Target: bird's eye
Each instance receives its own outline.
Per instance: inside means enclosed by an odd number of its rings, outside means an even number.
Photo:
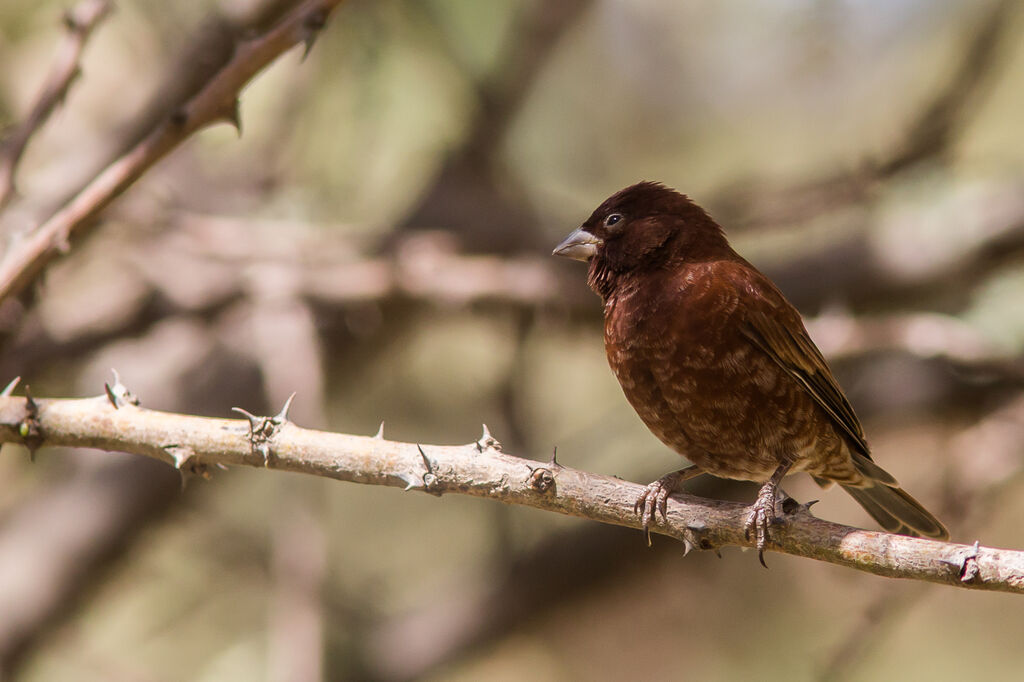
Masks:
[[[605,218],[604,223],[605,227],[610,227],[621,221],[623,216],[620,214],[614,213],[609,215]]]

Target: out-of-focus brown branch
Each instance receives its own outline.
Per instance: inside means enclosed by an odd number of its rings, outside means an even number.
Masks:
[[[1005,42],[1012,12],[1020,5],[1014,0],[998,0],[980,21],[964,51],[964,55],[945,87],[928,102],[910,127],[902,144],[891,156],[877,164],[877,174],[885,177],[927,158],[947,153],[957,133],[980,108],[979,104],[985,100],[981,92],[991,83],[998,57]]]
[[[541,240],[537,219],[515,179],[502,171],[498,162],[507,134],[561,39],[593,5],[592,0],[564,0],[556,3],[546,2],[524,5],[512,30],[502,67],[495,70],[501,76],[477,86],[477,111],[462,143],[449,155],[418,203],[410,211],[398,230],[446,227],[456,234],[467,249],[474,252],[509,253],[537,245]]]
[[[422,445],[303,429],[287,421],[287,405],[277,417],[249,417],[249,422],[205,418],[141,409],[110,388],[107,396],[80,400],[37,400],[0,396],[0,441],[21,443],[34,448],[50,445],[87,447],[141,454],[173,464],[184,473],[203,473],[213,464],[265,467],[366,484],[390,486],[436,494],[460,493],[633,528],[641,526],[632,506],[643,488],[635,484],[550,463],[544,464],[506,454],[486,430],[479,441],[459,446]],[[1024,552],[969,546],[857,529],[817,519],[802,508],[790,512],[785,523],[774,526],[769,550],[815,559],[879,575],[978,589],[1024,593]],[[669,500],[666,519],[659,521],[654,531],[681,540],[687,548],[715,549],[726,546],[752,547],[744,532],[747,505],[677,494]]]
[[[678,546],[661,542],[647,548],[642,538],[626,529],[602,524],[584,524],[553,532],[527,550],[494,557],[483,581],[475,581],[462,574],[454,573],[448,585],[433,590],[412,608],[377,623],[365,634],[363,667],[379,682],[403,682],[428,678],[513,631],[517,631],[549,616],[554,611],[567,609],[608,587],[608,583],[626,584],[651,574],[652,566],[681,558]],[[707,477],[693,481],[688,489],[695,494],[710,497],[728,496],[727,489],[748,484]],[[894,587],[906,589],[906,583],[899,582]]]
[[[324,679],[324,583],[327,566],[326,535],[309,499],[291,499],[285,506],[288,512],[277,519],[272,536],[272,559],[274,590],[269,627],[270,632],[269,679],[284,682],[298,682]]]
[[[838,243],[809,245],[772,262],[761,262],[757,254],[746,254],[765,271],[798,307],[821,305],[825,299],[841,300],[853,306],[887,309],[928,307],[929,300],[960,298],[1000,266],[1015,263],[1024,253],[1024,203],[1020,183],[1008,183],[1005,187],[983,197],[947,197],[955,225],[936,225],[936,238],[941,239],[943,234],[969,235],[973,237],[935,258],[922,257],[908,241],[885,249],[877,240],[878,231],[869,223],[885,218],[878,215],[864,217],[863,222],[847,229]],[[923,218],[915,212],[902,217],[909,225],[893,224],[883,227],[891,235],[898,235],[906,228],[912,229]],[[930,221],[939,222],[935,216],[929,216]]]
[[[292,292],[318,304],[335,306],[363,302],[384,302],[395,297],[449,306],[492,301],[525,306],[542,306],[554,303],[591,306],[595,313],[600,310],[579,276],[561,277],[572,269],[561,267],[546,255],[502,258],[494,255],[470,255],[459,251],[448,233],[421,232],[400,237],[387,252],[376,256],[361,255],[359,247],[330,234],[328,229],[311,229],[308,225],[269,223],[192,215],[179,217],[174,229],[159,245],[128,257],[140,274],[171,300],[195,300],[207,305],[213,297],[232,297],[245,290],[248,280],[242,268],[253,263],[270,263],[287,269]],[[287,244],[280,244],[280,234],[288,234]],[[193,277],[180,277],[182,270],[192,271]]]
[[[0,145],[0,211],[4,208],[15,192],[14,177],[22,155],[31,137],[46,121],[57,106],[64,101],[71,85],[80,73],[80,57],[87,41],[93,30],[109,13],[112,4],[107,0],[82,0],[64,15],[66,34],[59,48],[50,72],[35,103],[26,119],[11,132]]]
[[[397,302],[445,306],[481,305],[557,310],[576,320],[598,321],[601,307],[585,286],[580,268],[539,255],[504,258],[461,253],[445,232],[406,234],[385,252],[372,256],[361,255],[369,247],[337,238],[333,226],[315,226],[292,222],[247,220],[177,212],[169,228],[157,240],[117,246],[122,250],[111,257],[111,271],[132,273],[125,286],[148,287],[129,298],[136,303],[116,318],[106,315],[101,326],[84,317],[79,332],[65,317],[59,339],[48,334],[46,325],[29,325],[14,339],[0,364],[0,370],[30,375],[51,358],[79,355],[123,334],[134,334],[161,318],[174,315],[215,316],[234,303],[250,301],[261,307],[286,295],[313,306],[320,316],[343,312],[353,306],[385,306]],[[901,311],[868,316],[830,312],[806,319],[813,337],[829,359],[851,358],[882,351],[896,351],[923,360],[932,360],[951,377],[984,376],[1017,385],[1024,381],[1024,363],[995,349],[977,332],[953,316]],[[985,225],[984,238],[948,264],[958,272],[983,271],[992,251],[1024,252],[1024,206],[1007,206],[1005,220]],[[894,261],[890,277],[872,280],[880,289],[875,295],[893,299],[926,287],[917,278],[927,283],[953,279],[945,269],[931,268],[917,274],[900,271]],[[103,284],[85,281],[77,297],[84,301],[103,296]],[[815,291],[805,284],[820,306],[821,286]],[[1019,222],[1011,219],[1020,210]]]
[[[340,0],[308,0],[263,34],[238,44],[232,57],[191,100],[171,114],[137,145],[108,167],[43,224],[10,248],[0,264],[0,302],[24,289],[54,257],[68,249],[70,238],[85,231],[102,210],[155,163],[194,133],[217,122],[228,122],[240,128],[238,97],[243,87],[264,68],[296,44],[305,43],[309,47]]]
[[[25,655],[45,637],[45,632],[78,605],[86,588],[96,577],[96,568],[122,552],[128,542],[156,516],[166,511],[178,497],[180,486],[171,472],[145,459],[117,458],[99,466],[89,467],[66,479],[46,485],[5,517],[0,538],[0,603],[4,616],[0,620],[0,678],[12,679]]]
[[[806,319],[806,325],[819,348],[827,357],[833,358],[887,350],[905,351],[923,358],[941,356],[960,363],[993,361],[999,354],[985,338],[970,326],[954,317],[933,313],[916,313],[854,316],[835,313],[826,313],[818,317]]]
[[[879,183],[923,161],[940,158],[947,154],[972,115],[981,109],[986,88],[993,82],[1002,50],[1008,39],[1011,15],[1019,5],[1015,0],[996,0],[979,20],[964,48],[963,55],[947,81],[920,109],[907,126],[902,140],[892,146],[892,151],[880,158],[866,160],[860,167],[828,177],[782,187],[745,188],[740,191],[732,188],[710,203],[724,215],[735,216],[736,224],[744,226],[788,224],[822,214],[837,207],[866,201]]]
[[[972,377],[987,377],[1017,387],[1024,387],[1024,361],[997,348],[975,329],[955,317],[934,313],[911,313],[906,314],[864,315],[858,317],[828,313],[806,320],[807,328],[824,355],[833,361],[882,352],[895,352],[904,353],[918,360],[938,360],[947,368]]]

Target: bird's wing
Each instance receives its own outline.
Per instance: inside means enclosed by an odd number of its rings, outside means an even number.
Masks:
[[[788,374],[799,382],[851,440],[864,456],[869,457],[869,450],[862,427],[852,407],[842,391],[821,353],[809,336],[798,313],[779,293],[777,303],[767,298],[759,298],[763,305],[749,307],[742,328],[744,334],[784,369]]]

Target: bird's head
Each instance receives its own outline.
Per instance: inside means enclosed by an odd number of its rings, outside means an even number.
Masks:
[[[656,270],[671,264],[712,259],[732,253],[721,229],[707,213],[684,195],[659,183],[641,182],[619,191],[603,202],[583,224],[554,249],[553,254],[590,263],[590,285],[606,299],[619,277],[628,273]]]

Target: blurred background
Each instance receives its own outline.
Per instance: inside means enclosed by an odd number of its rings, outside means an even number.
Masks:
[[[428,443],[470,443],[484,421],[508,451],[546,460],[555,444],[563,464],[646,483],[682,464],[638,422],[603,359],[599,300],[586,289],[584,266],[549,258],[551,248],[611,192],[642,179],[660,180],[690,195],[722,223],[737,249],[774,278],[800,310],[863,420],[877,459],[949,525],[957,542],[1024,548],[1024,269],[1024,9],[1019,2],[785,0],[778,2],[350,0],[336,12],[305,63],[296,49],[263,73],[242,95],[242,137],[226,125],[202,132],[154,168],[105,214],[101,226],[50,269],[31,297],[0,306],[0,384],[19,374],[38,397],[97,396],[114,367],[146,407],[229,418],[232,405],[271,414],[296,390],[292,419],[303,426],[372,435],[383,419],[387,438]],[[224,680],[1013,679],[1024,664],[1024,614],[1013,597],[893,581],[771,553],[765,572],[750,552],[692,553],[662,537],[648,550],[640,533],[459,496],[435,497],[259,470],[233,469],[183,488],[176,471],[158,462],[96,451],[25,451],[7,446],[0,467],[0,676],[28,680]],[[297,3],[283,0],[139,1],[121,1],[85,47],[81,76],[64,105],[29,145],[17,179],[19,194],[0,217],[6,240],[32,226],[184,100],[230,55],[231,45]],[[0,5],[0,126],[26,117],[62,37],[61,14],[70,2],[7,0]],[[842,492],[821,492],[801,474],[784,486],[798,501],[822,497],[817,516],[873,529],[871,520]],[[698,478],[689,488],[698,494],[752,501],[753,486]]]

